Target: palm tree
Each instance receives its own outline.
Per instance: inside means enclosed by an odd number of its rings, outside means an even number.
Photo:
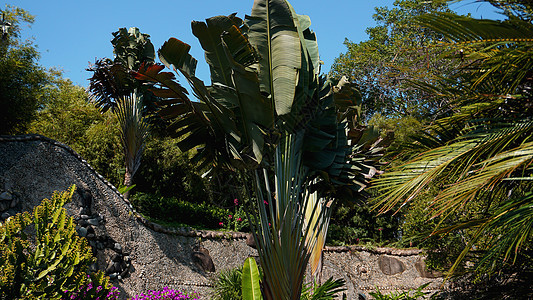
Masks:
[[[141,63],[153,63],[155,56],[154,48],[149,40],[149,36],[141,33],[137,28],[126,29],[121,27],[114,35],[112,42],[115,54],[115,60],[105,59],[98,60],[88,70],[93,72],[88,89],[91,101],[104,113],[109,110],[116,114],[120,125],[121,139],[125,157],[125,171],[124,186],[130,188],[133,184],[133,178],[140,165],[144,145],[150,130],[147,110],[155,100],[152,94],[130,75],[131,71],[140,67]],[[126,190],[124,196],[128,198],[130,190]]]
[[[430,87],[424,84],[418,85],[430,91],[454,99],[450,115],[439,119],[416,137],[415,154],[407,163],[392,169],[374,182],[381,195],[377,202],[382,211],[397,210],[411,201],[415,201],[431,187],[438,187],[439,191],[432,204],[433,216],[443,218],[456,216],[473,202],[480,206],[479,217],[435,230],[434,234],[442,234],[467,229],[472,231],[464,249],[450,270],[454,271],[470,252],[469,261],[476,261],[475,270],[482,272],[498,270],[513,263],[523,254],[531,251],[533,234],[533,198],[532,192],[533,174],[531,166],[533,162],[533,96],[531,92],[533,59],[533,13],[533,7],[530,1],[487,1],[503,9],[508,18],[503,21],[483,20],[443,13],[436,13],[423,16],[418,19],[419,23],[443,35],[447,46],[452,46],[455,52],[449,54],[463,59],[461,72],[452,77],[443,75],[440,87]],[[477,248],[476,254],[471,253],[473,247]]]
[[[376,171],[364,154],[376,141],[363,133],[363,128],[355,128],[354,112],[360,104],[347,84],[336,85],[320,75],[320,63],[316,38],[311,30],[309,17],[297,14],[286,0],[255,0],[251,14],[244,21],[234,15],[209,18],[204,22],[192,22],[192,30],[204,49],[211,74],[211,85],[207,86],[195,76],[196,61],[189,53],[190,46],[175,38],[169,39],[157,53],[164,65],[182,74],[192,87],[198,101],[191,100],[181,85],[175,81],[173,73],[163,72],[164,66],[142,66],[135,78],[153,83],[152,93],[161,98],[159,115],[172,120],[169,129],[175,136],[183,139],[178,143],[182,151],[197,149],[193,160],[204,166],[222,167],[241,172],[250,172],[256,180],[254,194],[260,210],[258,218],[253,216],[253,230],[264,272],[262,292],[265,299],[299,299],[305,270],[312,255],[316,271],[319,263],[334,194],[347,190],[358,193]],[[344,105],[342,112],[336,108],[336,102]]]

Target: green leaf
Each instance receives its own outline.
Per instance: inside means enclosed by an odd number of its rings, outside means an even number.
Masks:
[[[250,257],[245,260],[242,272],[242,294],[243,300],[257,300],[262,299],[259,281],[260,281],[258,268],[254,258]]]
[[[299,35],[295,22],[296,16],[293,16],[290,5],[286,0],[267,0],[265,1],[255,1],[252,10],[251,16],[246,16],[246,22],[250,29],[249,36],[250,41],[257,49],[261,58],[258,68],[258,72],[261,85],[261,91],[270,94],[274,103],[277,115],[285,115],[290,113],[295,97],[298,80],[298,71],[302,69],[301,46]]]

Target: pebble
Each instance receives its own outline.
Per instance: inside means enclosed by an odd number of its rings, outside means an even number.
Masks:
[[[1,218],[5,220],[6,219],[10,217],[11,215],[7,212],[3,213],[2,212]]]
[[[9,201],[10,201],[14,198],[13,197],[10,193],[6,191],[6,192],[1,193],[0,196],[0,200]]]
[[[96,218],[91,218],[93,219],[89,219],[88,218],[87,223],[94,226],[98,226],[99,222],[100,221]]]
[[[87,229],[84,227],[80,227],[78,230],[78,234],[82,237],[86,237],[87,235]]]

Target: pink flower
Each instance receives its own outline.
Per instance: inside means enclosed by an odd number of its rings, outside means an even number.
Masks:
[[[268,205],[268,203],[265,199],[264,201],[264,204],[267,205]]]
[[[242,219],[240,218],[238,218],[237,221],[242,221]]]
[[[232,219],[232,215],[227,216],[231,219]]]
[[[219,222],[219,226],[223,226],[223,222]]]
[[[377,229],[380,231],[382,231],[384,229],[380,227],[380,228]]]
[[[238,198],[234,199],[234,205],[237,206],[238,204],[238,199],[236,199]]]

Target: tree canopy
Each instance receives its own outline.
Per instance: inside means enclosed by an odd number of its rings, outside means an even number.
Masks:
[[[14,6],[6,5],[6,8],[2,11],[6,22],[10,23],[7,33],[0,40],[0,134],[10,134],[23,133],[43,101],[45,101],[43,94],[43,89],[49,82],[50,77],[46,70],[38,64],[39,54],[34,44],[30,41],[21,41],[21,24],[32,24],[35,18],[24,10]]]
[[[363,103],[362,112],[365,120],[369,120],[374,114],[379,114],[388,118],[399,118],[409,116],[423,120],[429,119],[437,112],[446,106],[447,100],[441,98],[437,99],[431,94],[410,85],[412,80],[422,80],[428,83],[433,83],[438,74],[453,72],[454,61],[442,60],[439,56],[443,48],[433,47],[443,37],[434,31],[412,22],[412,18],[426,13],[437,12],[450,12],[446,1],[396,0],[393,8],[383,7],[378,7],[373,17],[376,22],[377,26],[367,28],[368,40],[356,43],[346,39],[345,44],[348,50],[335,59],[330,75],[339,78],[344,75],[348,76],[350,81],[355,83],[361,94]]]

